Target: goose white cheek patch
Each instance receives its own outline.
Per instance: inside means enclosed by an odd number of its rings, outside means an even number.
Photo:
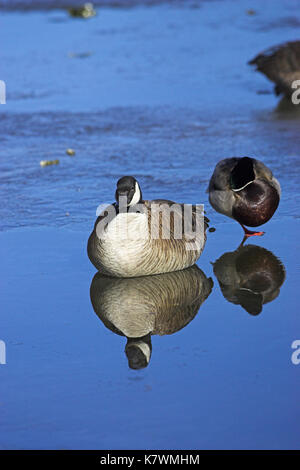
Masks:
[[[138,204],[140,200],[141,196],[141,195],[138,183],[136,181],[135,186],[135,191],[132,199],[129,205],[130,206],[132,206]]]

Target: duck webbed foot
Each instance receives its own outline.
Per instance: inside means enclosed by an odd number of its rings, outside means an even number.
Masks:
[[[261,231],[254,231],[250,230],[245,227],[240,223],[240,224],[244,231],[244,238],[247,239],[248,237],[255,236],[260,236],[264,235],[265,232]]]

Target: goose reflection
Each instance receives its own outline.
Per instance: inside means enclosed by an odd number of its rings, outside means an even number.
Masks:
[[[286,117],[287,118],[292,118],[299,119],[300,117],[300,106],[293,103],[291,99],[285,96],[281,98],[281,99],[278,103],[274,111],[275,111],[276,114],[280,115],[280,118]]]
[[[223,295],[229,302],[241,305],[250,315],[257,315],[261,313],[264,304],[272,301],[279,295],[280,289],[285,279],[285,269],[281,261],[271,252],[264,248],[253,245],[241,246],[235,251],[223,254],[213,265],[214,273],[218,280]]]
[[[129,367],[133,369],[140,369],[146,367],[150,361],[152,349],[151,340],[151,335],[169,335],[185,327],[196,315],[200,306],[210,294],[213,284],[212,279],[208,277],[195,265],[187,269],[175,272],[138,278],[110,278],[98,273],[93,278],[90,289],[90,296],[94,310],[105,326],[115,333],[127,337],[127,343],[125,349]]]

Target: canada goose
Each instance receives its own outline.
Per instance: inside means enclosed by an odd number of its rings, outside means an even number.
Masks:
[[[235,251],[223,254],[213,265],[214,273],[218,280],[223,295],[229,302],[241,305],[249,314],[258,315],[262,310],[263,304],[273,301],[279,294],[281,286],[285,279],[285,270],[283,265],[279,259],[272,253],[264,248],[253,245],[241,246]]]
[[[255,227],[259,226],[265,223],[272,217],[278,206],[281,192],[280,185],[276,178],[272,174],[271,170],[258,160],[248,157],[232,157],[220,161],[216,166],[209,183],[209,200],[213,208],[217,211],[234,219],[239,222],[243,229],[246,237],[254,235],[261,235],[265,232],[251,231],[244,227],[244,225]]]
[[[290,98],[296,88],[292,86],[293,82],[300,79],[300,40],[279,45],[271,48],[257,55],[255,58],[248,62],[251,65],[255,65],[257,70],[266,75],[268,79],[275,83],[275,91],[276,95],[283,94]]]
[[[93,278],[90,289],[90,296],[94,311],[107,328],[117,334],[127,337],[127,344],[125,350],[129,363],[129,367],[136,369],[146,367],[150,360],[152,347],[151,342],[151,335],[170,335],[185,327],[196,315],[201,305],[210,294],[212,289],[213,283],[212,279],[208,277],[195,265],[184,270],[175,272],[144,277],[125,279],[106,277],[98,272]]]
[[[180,270],[193,265],[202,253],[206,239],[207,219],[203,215],[198,206],[189,206],[190,212],[185,205],[162,199],[150,201],[143,200],[140,185],[133,176],[125,176],[118,180],[115,197],[117,202],[104,210],[97,219],[92,233],[89,238],[87,250],[89,258],[96,268],[104,274],[115,277],[133,277],[156,274]]]

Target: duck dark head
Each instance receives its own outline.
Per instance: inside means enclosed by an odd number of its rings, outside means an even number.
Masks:
[[[142,195],[141,190],[139,184],[135,178],[131,176],[124,176],[117,181],[117,187],[115,197],[118,204],[120,204],[120,199],[127,197],[127,207],[136,205],[142,201]]]
[[[230,180],[231,189],[234,191],[240,191],[255,180],[255,175],[253,165],[253,159],[248,157],[241,157],[237,163],[231,171]]]

